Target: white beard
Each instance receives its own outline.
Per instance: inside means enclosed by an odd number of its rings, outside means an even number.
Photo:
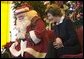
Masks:
[[[16,27],[18,31],[17,36],[18,40],[19,38],[24,39],[25,38],[26,30],[27,26],[30,25],[31,21],[27,19],[29,18],[25,17],[24,19],[20,20],[17,19],[17,23]]]

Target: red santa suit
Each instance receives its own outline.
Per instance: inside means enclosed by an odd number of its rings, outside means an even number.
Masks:
[[[17,19],[16,23],[17,21],[16,25],[17,29],[19,29],[20,32],[19,32],[17,36],[17,40],[15,42],[11,42],[7,43],[4,47],[9,49],[10,52],[12,56],[17,57],[21,56],[19,57],[29,58],[45,58],[47,51],[48,44],[49,38],[51,41],[54,35],[53,36],[52,31],[46,31],[45,24],[41,18],[40,18],[35,10],[30,10],[30,8],[28,8],[29,4],[28,6],[24,4],[23,3],[23,7],[20,8],[20,7],[16,9],[15,14],[16,15],[20,15],[18,16],[17,17]],[[25,20],[18,20],[18,18],[21,19],[25,18],[23,19]],[[19,38],[25,39],[23,40],[19,40]],[[28,17],[25,17],[26,16]]]
[[[52,42],[54,38],[54,34],[53,31],[49,30],[46,30],[45,25],[45,24],[40,17],[36,16],[32,18],[32,20],[31,25],[27,26],[27,30],[26,34],[27,32],[26,36],[27,44],[27,49],[25,49],[26,53],[23,55],[26,57],[33,57],[31,56],[38,58],[45,58],[46,54],[48,49],[47,50],[48,44],[48,43],[51,39]]]
[[[34,16],[31,21],[31,24],[27,26],[26,30],[25,41],[27,41],[26,48],[24,53],[24,57],[27,58],[34,58],[32,57],[37,58],[45,58],[47,51],[48,44],[49,38],[51,41],[54,37],[53,31],[47,30],[46,31],[45,24],[39,16]],[[20,51],[18,50],[20,50],[20,46],[18,45],[16,48],[16,50]],[[19,52],[18,51],[18,53],[19,53]]]
[[[36,11],[34,10],[30,10],[28,11],[28,8],[27,8],[22,9],[18,10],[20,11],[16,10],[16,14],[17,14],[21,11],[24,11],[24,9],[29,12],[27,12],[26,16],[28,17],[27,21],[28,20],[32,21],[27,25],[27,24],[19,23],[19,25],[22,25],[23,24],[23,27],[19,26],[21,29],[21,30],[25,28],[26,28],[25,32],[22,34],[21,32],[18,37],[24,37],[24,40],[19,41],[19,40],[13,43],[9,43],[7,47],[7,49],[8,47],[11,53],[14,57],[17,57],[21,55],[22,57],[29,58],[34,58],[32,57],[37,58],[44,58],[46,54],[47,50],[48,36],[45,34],[47,34],[46,31],[45,24],[39,16],[38,16]],[[27,27],[24,27],[25,26]]]
[[[27,32],[25,33],[27,33],[26,37],[27,43],[27,47],[25,55],[25,57],[29,57],[31,54],[33,57],[40,58],[44,58],[46,54],[47,50],[47,44],[46,46],[47,42],[47,36],[44,34],[46,34],[45,30],[46,31],[44,22],[40,19],[42,18],[36,17],[35,16],[32,20],[32,24],[31,25],[27,27]],[[30,54],[29,56],[27,55]]]

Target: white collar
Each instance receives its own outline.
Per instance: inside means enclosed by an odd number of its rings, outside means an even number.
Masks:
[[[64,16],[62,16],[59,23],[56,23],[56,25],[58,25],[63,22]]]

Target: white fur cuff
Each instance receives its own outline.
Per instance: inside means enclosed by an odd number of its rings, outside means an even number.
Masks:
[[[36,44],[40,42],[40,39],[38,38],[37,37],[35,34],[34,30],[33,30],[29,32],[31,38],[34,43]]]

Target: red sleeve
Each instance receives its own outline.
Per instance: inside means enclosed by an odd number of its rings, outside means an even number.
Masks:
[[[46,31],[48,36],[49,41],[54,41],[54,39],[58,36],[54,34],[53,30],[48,30]]]
[[[40,38],[42,37],[44,32],[45,32],[45,24],[40,18],[36,23],[35,29],[34,30],[37,37]]]

